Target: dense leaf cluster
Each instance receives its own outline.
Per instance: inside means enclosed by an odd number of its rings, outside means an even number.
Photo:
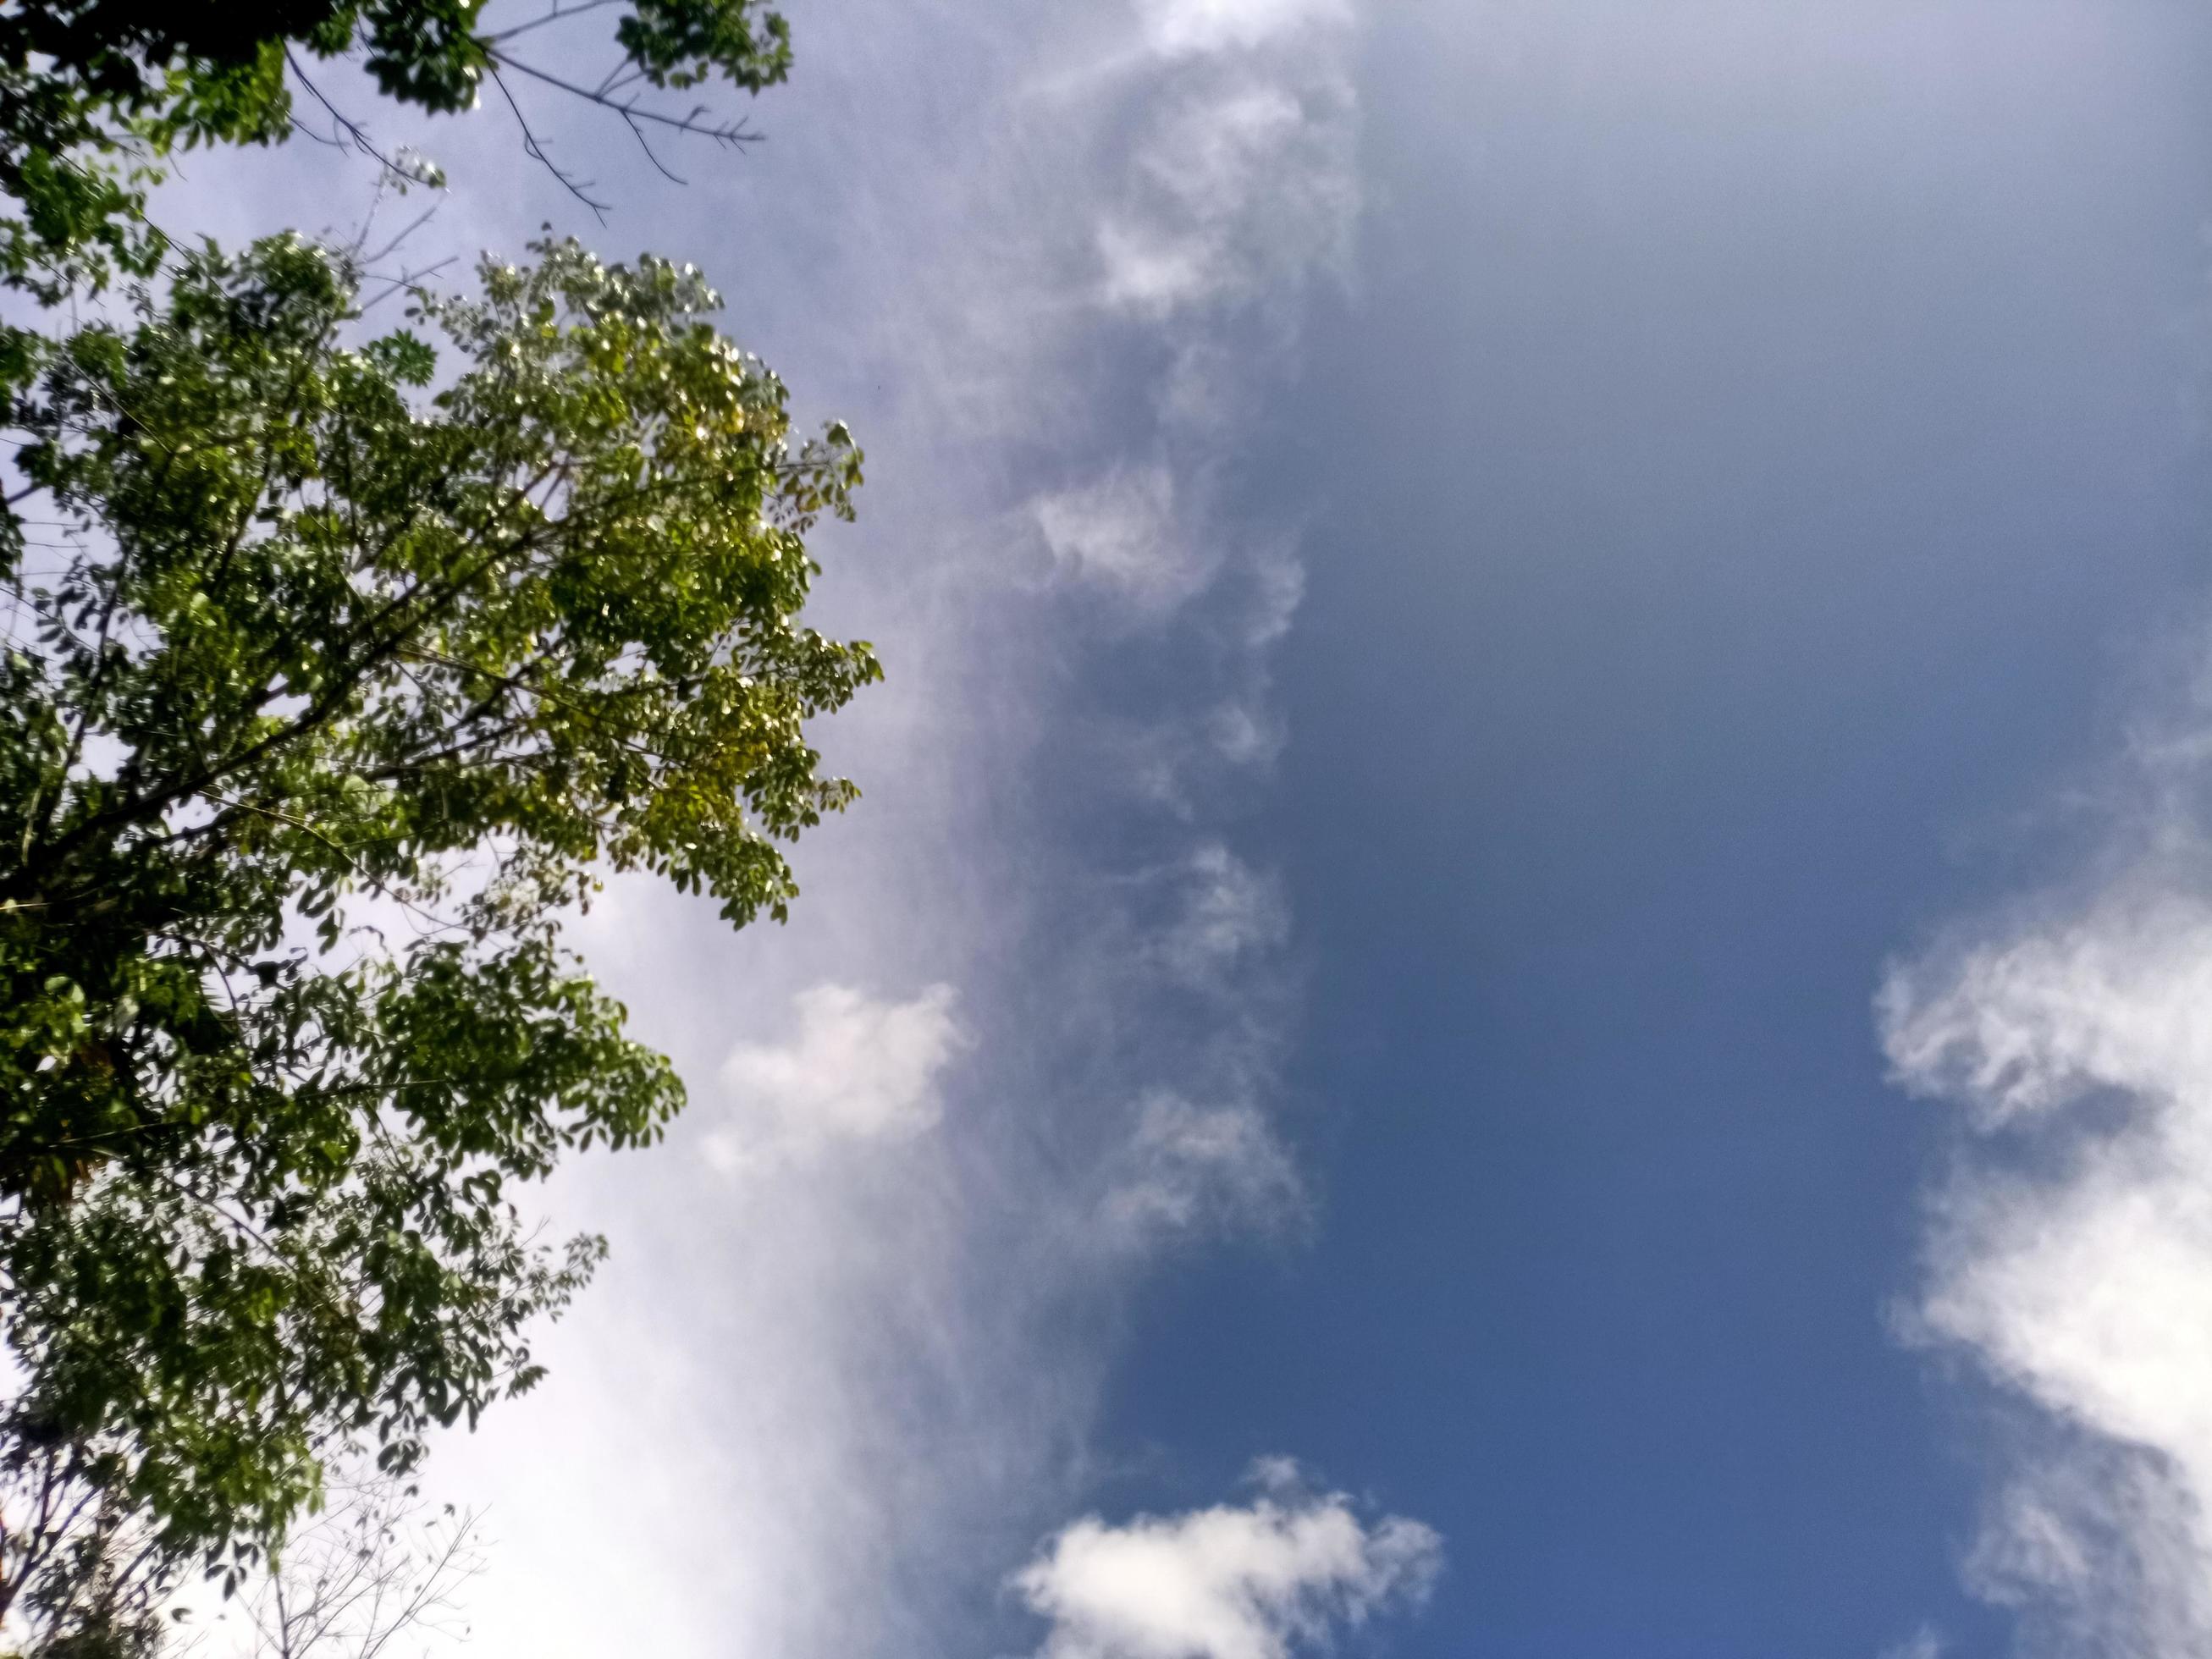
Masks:
[[[860,458],[842,427],[794,445],[781,383],[708,325],[714,298],[696,273],[656,260],[608,267],[569,241],[539,244],[528,267],[485,264],[475,298],[420,300],[404,329],[365,340],[344,261],[287,237],[236,258],[202,251],[126,317],[52,340],[11,333],[2,353],[22,487],[0,525],[8,639],[0,647],[0,1322],[22,1382],[0,1431],[0,1474],[80,1490],[116,1513],[146,1517],[161,1557],[237,1562],[279,1536],[339,1447],[372,1446],[386,1468],[411,1468],[430,1432],[534,1380],[527,1325],[565,1303],[598,1259],[596,1242],[537,1246],[513,1201],[567,1149],[649,1142],[682,1101],[678,1082],[560,945],[560,922],[608,871],[650,871],[714,899],[732,924],[783,913],[796,889],[779,845],[853,798],[851,785],[821,775],[805,728],[879,673],[871,652],[799,625],[815,568],[803,538],[822,513],[846,515]],[[34,1576],[12,1538],[0,1602]]]

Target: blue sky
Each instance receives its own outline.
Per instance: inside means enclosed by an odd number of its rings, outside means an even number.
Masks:
[[[495,115],[407,130],[453,178],[425,252],[514,251],[538,223],[697,260],[731,298],[730,329],[869,448],[863,523],[823,543],[826,622],[877,640],[892,679],[823,739],[867,797],[805,848],[793,924],[732,939],[695,905],[624,887],[585,930],[594,960],[686,1072],[696,1104],[668,1147],[569,1171],[547,1207],[611,1232],[615,1264],[550,1346],[555,1380],[439,1459],[441,1489],[491,1505],[494,1566],[471,1593],[477,1648],[492,1653],[1265,1659],[1339,1649],[1522,1659],[1881,1659],[2201,1653],[2211,1626],[2212,1195],[2211,1046],[2194,1035],[2212,963],[2203,805],[2212,12],[2180,0],[1109,1],[823,0],[799,11],[796,79],[758,107],[769,143],[670,186],[579,111],[539,111],[544,136],[614,191],[605,228],[562,198]],[[180,191],[227,233],[349,217],[368,185],[302,144],[272,157],[198,163]]]
[[[1328,1113],[1326,1236],[1310,1260],[1240,1261],[1183,1284],[1120,1395],[1130,1433],[1189,1416],[1207,1448],[1255,1435],[1383,1489],[1451,1540],[1453,1570],[1407,1650],[1556,1656],[1868,1653],[1931,1624],[1966,1654],[2012,1651],[2008,1621],[1975,1609],[1955,1571],[1984,1488],[1966,1393],[1893,1340],[1884,1310],[1912,1287],[1917,1198],[1944,1153],[1926,1109],[1887,1085],[1865,1006],[1883,960],[2053,848],[2021,823],[2105,744],[2141,653],[2201,602],[2202,444],[2182,415],[2203,267],[2205,20],[2190,9],[1953,12],[1948,40],[1927,15],[1856,7],[1792,22],[1692,7],[1663,23],[1581,7],[1583,26],[1528,25],[1510,54],[1482,19],[1434,6],[1371,31],[1366,159],[1389,187],[1367,221],[1358,304],[1316,337],[1310,376],[1337,404],[1328,432],[1281,431],[1251,489],[1295,472],[1325,498],[1307,542],[1308,595],[1280,672],[1289,732],[1279,794],[1252,832],[1281,860],[1314,973],[1295,1083]]]

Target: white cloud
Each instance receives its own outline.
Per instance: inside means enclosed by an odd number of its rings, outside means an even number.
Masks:
[[[1104,272],[1101,295],[1107,305],[1162,315],[1212,294],[1221,279],[1214,264],[1218,251],[1199,237],[1171,234],[1157,227],[1109,221],[1101,225],[1097,233],[1098,249]]]
[[[1310,1495],[1297,1486],[1295,1466],[1270,1459],[1257,1471],[1267,1488],[1246,1506],[1220,1506],[1175,1516],[1140,1516],[1120,1527],[1091,1516],[1063,1529],[1012,1582],[1029,1607],[1052,1622],[1040,1652],[1048,1659],[1283,1659],[1297,1648],[1323,1648],[1339,1629],[1358,1626],[1382,1607],[1422,1601],[1442,1566],[1442,1541],[1431,1528],[1395,1516],[1365,1524],[1343,1494]]]
[[[1259,47],[1279,38],[1321,24],[1340,24],[1349,21],[1350,10],[1344,0],[1143,0],[1140,9],[1148,40],[1156,51],[1171,56]]]
[[[719,1077],[730,1109],[726,1122],[703,1140],[708,1161],[726,1170],[818,1152],[832,1143],[908,1139],[935,1127],[942,1115],[939,1075],[969,1042],[954,1013],[957,997],[951,986],[938,983],[907,1003],[877,1000],[850,987],[822,983],[793,997],[799,1030],[786,1044],[738,1044],[722,1063]]]
[[[1911,1339],[1970,1357],[1998,1384],[2040,1409],[2008,1438],[2005,1468],[1966,1565],[1970,1583],[1989,1598],[2019,1607],[2057,1652],[2163,1657],[2212,1647],[2212,868],[2193,823],[2173,813],[2176,750],[2160,750],[2152,824],[2105,855],[2087,890],[2051,896],[1971,939],[1892,970],[1878,1001],[1885,1047],[1899,1080],[1915,1091],[1959,1103],[1970,1133],[1949,1176],[1929,1199],[1924,1281],[1900,1323]]]
[[[2102,900],[2081,919],[1967,953],[1936,987],[1900,975],[1885,996],[1888,1051],[1906,1081],[1966,1100],[1987,1133],[2035,1118],[2060,1119],[2056,1174],[2012,1173],[1996,1163],[1970,1168],[1941,1198],[1932,1248],[1933,1279],[1918,1311],[1931,1334],[1970,1346],[2007,1379],[2048,1405],[2106,1434],[2173,1452],[2195,1485],[2212,1480],[2212,1051],[2204,1042],[2205,1011],[2212,1006],[2212,911],[2179,894],[2157,902]]]
[[[1243,1226],[1276,1224],[1298,1212],[1304,1191],[1293,1162],[1266,1115],[1250,1104],[1200,1106],[1170,1092],[1157,1091],[1144,1098],[1131,1136],[1109,1169],[1109,1186],[1103,1208],[1110,1243],[1139,1249],[1167,1237]]]

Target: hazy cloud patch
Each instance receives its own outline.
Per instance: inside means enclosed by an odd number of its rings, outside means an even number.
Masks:
[[[1197,1105],[1171,1092],[1158,1091],[1145,1097],[1126,1146],[1109,1165],[1109,1189],[1102,1209],[1109,1242],[1122,1248],[1141,1248],[1196,1234],[1276,1226],[1297,1216],[1304,1206],[1304,1188],[1292,1158],[1266,1115],[1250,1104]]]
[[[1120,204],[1102,216],[1095,234],[1101,267],[1100,297],[1103,305],[1161,325],[1193,313],[1288,301],[1316,272],[1343,268],[1357,204],[1352,94],[1332,74],[1294,80],[1243,70],[1214,76],[1176,97],[1138,149]],[[1249,371],[1194,339],[1185,343],[1188,374],[1203,365],[1221,374]],[[1205,403],[1186,387],[1176,397],[1194,408]]]
[[[1030,509],[1055,567],[1069,580],[1112,593],[1142,612],[1158,614],[1170,611],[1206,587],[1218,563],[1193,536],[1187,517],[1176,512],[1178,492],[1174,476],[1165,466],[1119,467],[1086,484],[1038,496]]]
[[[1940,1637],[1932,1628],[1923,1627],[1904,1641],[1885,1650],[1881,1659],[1942,1659],[1947,1649]]]
[[[1141,0],[1140,11],[1148,40],[1155,51],[1170,56],[1255,48],[1318,25],[1340,25],[1350,21],[1351,10],[1345,0]]]
[[[1182,896],[1177,914],[1159,937],[1156,948],[1160,959],[1179,980],[1201,987],[1216,983],[1239,962],[1283,945],[1289,937],[1290,915],[1279,882],[1249,866],[1220,842],[1207,842],[1196,848],[1176,877]]]

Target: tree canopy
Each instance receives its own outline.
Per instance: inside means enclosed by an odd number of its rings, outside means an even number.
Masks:
[[[732,924],[784,913],[796,890],[781,844],[853,799],[852,785],[823,774],[805,728],[879,675],[873,654],[799,623],[816,569],[805,539],[822,514],[848,515],[861,458],[842,426],[796,441],[781,382],[711,326],[715,298],[697,273],[651,258],[623,268],[550,239],[521,267],[487,260],[467,297],[416,296],[404,325],[371,337],[346,258],[283,236],[234,258],[208,247],[179,260],[122,316],[55,337],[7,330],[0,356],[21,478],[0,528],[0,1321],[21,1380],[0,1428],[10,1530],[0,1543],[0,1607],[65,1585],[66,1531],[23,1516],[134,1516],[155,1559],[240,1571],[312,1501],[326,1459],[362,1447],[390,1471],[413,1468],[429,1434],[536,1379],[526,1327],[565,1304],[599,1259],[597,1241],[537,1242],[514,1198],[568,1148],[652,1141],[682,1100],[680,1083],[562,945],[560,927],[606,872],[647,871],[712,898]]]
[[[647,126],[731,141],[744,136],[741,123],[712,118],[702,105],[663,109],[640,101],[643,92],[688,91],[718,81],[751,94],[783,81],[791,61],[788,23],[759,0],[620,0],[612,33],[619,60],[602,81],[572,81],[526,58],[516,40],[543,27],[605,10],[611,0],[549,0],[550,9],[495,30],[484,26],[484,0],[45,0],[0,8],[0,189],[20,206],[21,216],[0,220],[0,273],[58,294],[58,280],[37,275],[58,262],[74,276],[151,272],[162,241],[143,220],[143,184],[163,155],[203,144],[279,143],[300,125],[291,81],[305,77],[300,59],[356,57],[385,96],[440,114],[473,108],[488,79],[512,102],[509,75],[600,105],[645,143]],[[377,155],[362,126],[331,104],[326,112],[356,146]]]

